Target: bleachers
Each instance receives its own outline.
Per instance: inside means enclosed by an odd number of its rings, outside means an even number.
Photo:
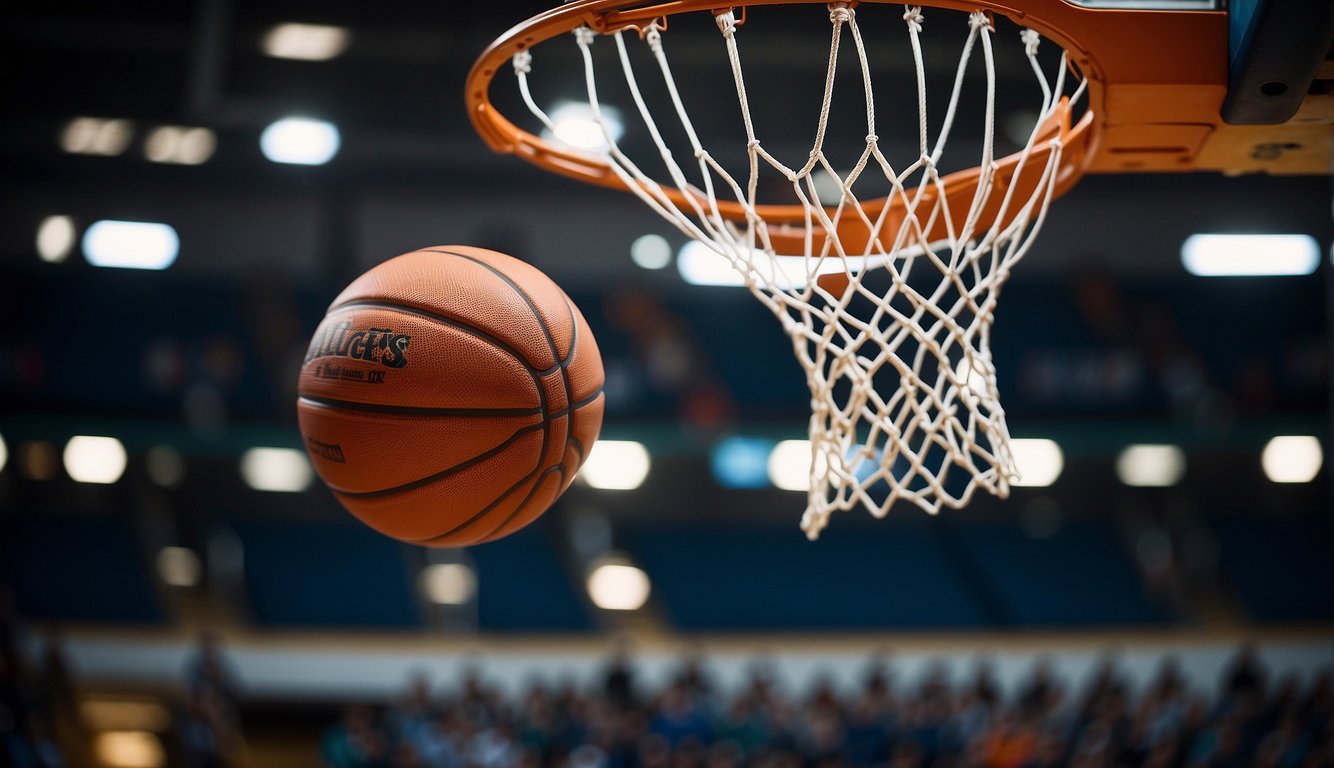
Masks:
[[[0,516],[0,584],[8,584],[15,594],[18,611],[34,618],[81,622],[105,622],[131,624],[147,624],[162,621],[163,613],[145,560],[123,521],[107,516],[46,515],[7,519]]]

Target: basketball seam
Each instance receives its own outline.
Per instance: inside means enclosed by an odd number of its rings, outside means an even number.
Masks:
[[[498,454],[525,435],[539,429],[545,431],[546,421],[531,425],[527,425],[519,429],[503,442],[489,450],[453,466],[410,482],[389,488],[371,491],[351,491],[340,489],[330,485],[331,490],[340,495],[356,498],[374,498],[402,493],[434,482],[458,471],[469,468]]]
[[[574,406],[572,388],[570,384],[567,369],[568,362],[574,356],[578,340],[578,326],[569,299],[558,287],[571,321],[571,344],[566,357],[562,359],[558,347],[544,318],[531,297],[504,272],[478,258],[453,251],[438,249],[422,249],[428,252],[454,256],[474,263],[491,272],[508,285],[526,304],[548,344],[554,363],[549,372],[559,371],[566,398],[567,407],[561,417],[569,414]],[[543,464],[551,441],[550,426],[557,416],[547,413],[544,419],[543,440],[536,467],[520,482],[526,482],[543,471]],[[521,513],[540,484],[540,478],[533,486],[528,496],[507,516],[485,534],[483,538],[502,528]],[[566,445],[561,448],[560,455],[563,460],[573,425],[573,416],[569,417],[566,429]],[[544,396],[542,407],[546,408],[545,386],[538,385]],[[553,466],[562,467],[563,463],[559,461]],[[464,526],[454,528],[455,532]]]
[[[537,408],[524,409],[508,408],[453,408],[387,405],[344,400],[320,396],[301,394],[298,399],[312,405],[347,410],[396,415],[423,416],[496,417],[541,415],[541,409]]]
[[[454,535],[487,516],[492,510],[518,488],[541,473],[516,508],[504,521],[478,537],[472,539],[467,543],[472,544],[485,542],[498,530],[508,523],[529,503],[547,475],[553,472],[565,473],[563,465],[557,464],[544,469],[540,467],[513,484],[485,507],[469,519],[449,530],[429,537],[403,540],[409,543],[420,544],[432,543]]]

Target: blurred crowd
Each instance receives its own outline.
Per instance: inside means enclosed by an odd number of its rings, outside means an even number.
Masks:
[[[404,695],[389,706],[349,705],[305,750],[327,768],[882,768],[1303,768],[1334,767],[1334,701],[1330,668],[1273,679],[1252,648],[1243,646],[1227,666],[1213,696],[1204,696],[1168,657],[1148,684],[1131,686],[1128,672],[1109,654],[1089,679],[1071,688],[1044,659],[1036,662],[1023,681],[1004,690],[986,661],[952,677],[942,664],[911,681],[896,678],[890,665],[875,659],[855,686],[839,688],[825,681],[797,694],[764,663],[756,662],[743,686],[723,691],[697,657],[686,657],[663,686],[645,686],[624,648],[613,654],[593,684],[532,685],[518,697],[487,684],[479,669],[466,666],[460,683],[443,695],[424,677],[415,678]],[[25,656],[22,627],[0,590],[0,768],[75,768],[102,764],[58,637],[48,636],[36,664]],[[181,695],[162,731],[164,765],[191,768],[241,768],[256,762],[247,745],[246,701],[216,636],[205,632],[185,665]]]
[[[632,667],[624,657],[612,661],[599,690],[534,685],[517,700],[508,699],[470,674],[455,695],[437,699],[424,679],[416,680],[404,700],[381,711],[352,705],[322,737],[321,754],[328,768],[855,768],[866,765],[890,768],[1036,768],[1055,765],[1076,768],[1311,768],[1334,765],[1334,706],[1328,669],[1309,679],[1269,680],[1251,648],[1241,649],[1211,700],[1190,689],[1174,662],[1165,662],[1151,684],[1134,694],[1112,657],[1104,660],[1093,680],[1080,691],[1067,688],[1042,661],[1013,695],[1003,695],[989,666],[980,663],[966,684],[951,686],[942,667],[912,685],[898,684],[883,667],[873,667],[855,693],[840,693],[827,683],[802,696],[793,696],[760,667],[742,691],[724,696],[695,661],[686,661],[667,687],[641,698]]]

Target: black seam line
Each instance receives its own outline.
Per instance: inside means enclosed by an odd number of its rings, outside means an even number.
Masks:
[[[300,395],[299,400],[314,406],[395,415],[427,416],[498,417],[516,417],[541,415],[543,409],[537,408],[524,409],[480,408],[476,409],[423,407],[383,405],[342,400],[320,396]],[[543,423],[548,423],[596,401],[604,393],[601,387],[593,393],[568,407],[550,413]]]
[[[547,370],[550,372],[562,367],[558,347],[541,313],[532,299],[516,282],[506,274],[498,269],[475,257],[460,253],[449,251],[433,249],[424,249],[430,252],[451,255],[474,263],[491,272],[503,281],[524,301],[543,333],[555,364]]]
[[[536,468],[507,489],[496,499],[485,508],[472,517],[447,531],[425,538],[407,540],[411,543],[427,543],[452,536],[487,517],[492,510],[523,485],[537,477],[523,499],[509,515],[486,532],[470,539],[468,543],[473,544],[487,540],[516,517],[528,505],[546,477],[553,471],[563,471],[562,465],[558,464],[544,469]]]
[[[542,487],[545,480],[554,472],[563,476],[564,472],[563,464],[558,463],[543,470],[540,476],[536,479],[524,500],[502,521],[491,529],[484,537],[488,539],[507,526],[517,517],[532,500],[538,489]],[[552,499],[558,498],[561,483],[559,478],[556,486],[557,496]]]
[[[554,364],[547,372],[561,371],[564,383],[565,399],[568,406],[572,399],[569,383],[554,339],[542,315],[531,298],[505,273],[478,258],[461,253],[440,249],[424,249],[427,251],[455,257],[474,263],[495,275],[511,288],[525,303],[547,342]],[[540,471],[551,445],[551,430],[543,430],[541,445],[533,472]],[[538,382],[537,386],[543,395],[542,405],[545,414],[548,406],[544,382]],[[543,421],[549,422],[554,418],[548,412]],[[560,454],[564,456],[564,446]],[[545,379],[546,371],[542,375]]]
[[[312,405],[348,410],[397,415],[423,416],[502,417],[531,416],[541,414],[541,408],[456,408],[385,405],[344,400],[303,394],[299,396],[299,400]]]
[[[538,430],[544,430],[545,422],[522,427],[500,444],[484,453],[441,471],[398,486],[371,491],[356,492],[333,488],[337,494],[352,498],[373,498],[391,495],[411,490],[437,481],[451,474],[468,468],[486,460],[500,453],[526,434]]]
[[[485,516],[519,487],[533,478],[539,472],[543,472],[543,477],[538,479],[529,495],[511,515],[482,537],[471,541],[475,542],[485,538],[509,523],[523,508],[546,476],[554,471],[562,473],[562,482],[565,471],[563,461],[548,467],[543,471],[540,466],[531,471],[507,489],[490,504],[471,518],[448,530],[425,538],[407,540],[413,543],[427,543],[451,536],[466,528]],[[559,412],[553,416],[562,415],[595,401],[603,395],[603,388],[599,387],[595,393],[577,403],[571,408]],[[573,444],[582,464],[584,448],[581,441],[574,437],[571,428],[566,444]]]
[[[462,331],[485,341],[510,355],[531,373],[540,377],[555,372],[560,366],[558,364],[544,370],[532,365],[515,349],[506,342],[469,325],[449,317],[411,306],[387,301],[369,300],[354,300],[330,309],[326,314],[333,314],[353,309],[366,307],[390,310],[418,316]]]

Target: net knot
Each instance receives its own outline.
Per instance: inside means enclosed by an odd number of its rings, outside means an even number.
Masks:
[[[830,20],[835,24],[845,24],[852,20],[854,13],[851,7],[847,3],[838,2],[836,3],[830,3],[828,6],[830,13]]]
[[[1026,54],[1030,57],[1035,56],[1041,40],[1040,34],[1031,29],[1025,29],[1021,31],[1020,37],[1025,46]]]
[[[877,134],[873,133],[868,133],[865,138],[866,143],[868,146],[876,144],[879,138]]]
[[[512,61],[513,67],[516,74],[527,74],[531,72],[532,54],[526,50],[521,50],[514,54]]]
[[[903,14],[903,18],[913,33],[920,33],[922,29],[924,20],[923,14],[920,6],[907,6]]]
[[[656,22],[648,27],[645,33],[644,38],[646,42],[654,53],[659,53],[662,47],[661,34]]]
[[[573,32],[577,42],[580,46],[585,47],[590,46],[594,41],[596,33],[590,28],[586,26],[574,28]]]
[[[994,28],[990,19],[986,13],[982,11],[975,11],[970,14],[969,21],[970,28],[977,30],[985,30],[988,32],[994,32]]]
[[[725,38],[732,38],[736,29],[736,19],[733,10],[729,10],[715,15],[715,21],[721,32]]]

